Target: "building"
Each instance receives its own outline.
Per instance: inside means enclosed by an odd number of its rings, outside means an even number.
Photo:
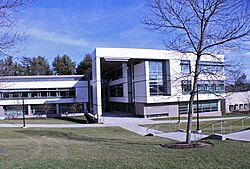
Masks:
[[[46,114],[60,114],[77,111],[82,112],[90,112],[101,123],[104,112],[121,112],[143,117],[147,118],[158,117],[169,117],[186,116],[188,111],[189,92],[193,83],[191,75],[194,69],[195,62],[193,54],[183,54],[172,51],[145,49],[117,48],[96,48],[92,55],[92,79],[88,81],[82,76],[77,75],[63,76],[35,76],[13,77],[0,77],[0,113],[5,115],[22,114],[23,110],[27,115]],[[199,95],[195,97],[194,108],[194,113],[199,112],[200,116],[220,116],[225,107],[223,98],[224,92],[224,55],[218,55],[215,57],[209,55],[202,58],[200,62],[200,73],[197,86]]]
[[[246,91],[242,92],[232,92],[226,93],[227,97],[226,102],[226,112],[230,112],[231,113],[241,111],[249,111],[250,109],[250,91]]]
[[[189,75],[194,71],[195,59],[192,54],[183,54],[172,51],[144,49],[112,48],[96,48],[92,55],[92,75],[93,107],[93,112],[100,122],[102,119],[103,112],[125,112],[132,113],[147,118],[165,116],[176,117],[180,114],[184,117],[187,113],[188,107],[189,93],[192,83],[192,79]],[[209,55],[202,58],[200,62],[200,73],[198,83],[198,111],[201,116],[220,116],[225,103],[220,96],[224,94],[224,66],[223,68],[224,58],[222,54],[215,57]],[[194,109],[195,113],[197,110],[197,103],[195,100]]]
[[[28,115],[58,114],[78,111],[85,112],[87,111],[88,95],[88,81],[86,81],[82,75],[64,75],[62,76],[26,76],[4,77],[0,77],[0,100],[1,98],[0,107],[0,111],[1,115],[10,116],[15,116],[19,115],[23,113],[23,111]]]

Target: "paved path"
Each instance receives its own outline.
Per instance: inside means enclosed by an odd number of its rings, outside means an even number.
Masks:
[[[187,133],[178,131],[165,133],[161,131],[152,129],[145,127],[139,126],[141,125],[148,124],[152,124],[152,125],[156,124],[165,123],[177,123],[177,120],[151,120],[142,118],[132,117],[125,117],[117,116],[117,114],[109,114],[109,116],[104,116],[103,120],[103,124],[26,124],[27,129],[28,128],[74,128],[95,127],[103,127],[118,126],[135,133],[144,136],[150,133],[154,134],[156,136],[174,140],[181,141],[185,141],[186,135],[186,134]],[[242,131],[235,133],[231,133],[226,135],[227,138],[235,140],[248,141],[250,141],[250,131],[248,130],[244,130],[246,131]],[[228,117],[226,118],[216,118],[200,119],[200,121],[210,121],[236,119],[241,119],[245,117]],[[192,133],[191,136],[191,140],[198,140],[206,137],[209,135],[204,135]],[[23,127],[22,124],[16,124],[7,123],[3,124],[0,124],[0,127]],[[187,120],[181,120],[181,122],[187,122]]]
[[[225,136],[226,138],[234,140],[246,141],[250,141],[250,129],[246,129],[248,130],[245,130],[233,133],[227,134]]]

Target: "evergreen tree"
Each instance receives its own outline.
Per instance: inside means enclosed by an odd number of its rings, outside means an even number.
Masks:
[[[52,74],[52,70],[50,68],[49,64],[45,58],[46,57],[39,56],[37,57],[33,57],[30,62],[30,65],[31,75],[50,75]]]
[[[84,58],[85,59],[81,61],[78,65],[76,69],[76,74],[81,75],[89,76],[90,72],[91,74],[92,64],[92,58],[90,54],[86,54]]]
[[[14,67],[14,76],[24,76],[23,68],[22,64],[15,62]]]
[[[28,57],[22,57],[21,63],[23,67],[23,75],[26,76],[30,76],[31,74],[31,59]]]
[[[73,75],[75,72],[75,64],[71,59],[69,56],[65,55],[64,54],[61,58],[58,54],[58,56],[54,58],[54,60],[52,64],[54,73],[58,75]]]
[[[13,76],[14,74],[14,65],[13,58],[10,56],[6,58],[4,62],[4,76]]]

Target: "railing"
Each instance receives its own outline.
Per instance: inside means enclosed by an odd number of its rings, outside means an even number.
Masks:
[[[223,121],[222,120],[218,120],[206,126],[201,128],[200,130],[203,131],[206,129],[209,129],[211,126],[211,133],[214,134],[215,132],[215,126],[218,122],[218,124],[222,124]]]
[[[224,134],[226,134],[237,131],[245,129],[247,126],[245,125],[244,124],[245,121],[249,119],[250,119],[250,117],[248,116],[246,117],[245,117],[241,119],[234,122],[228,124],[224,126],[223,131],[224,129]],[[235,125],[240,123],[240,126],[238,124],[237,126]]]
[[[158,128],[158,124],[151,124],[153,125],[149,125],[151,126],[147,128],[147,134],[151,134],[149,133],[154,134],[161,134],[157,132],[161,132],[163,131],[159,131]],[[178,121],[177,123],[173,123],[169,124],[165,123],[165,125],[167,125],[169,131],[177,130],[178,129],[179,131],[180,127],[179,129],[180,124]]]
[[[200,129],[205,133],[210,131],[206,129],[210,129],[211,126],[211,135],[212,134],[216,133],[221,134],[226,134],[237,131],[244,129],[249,126],[245,125],[244,126],[244,121],[248,119],[250,119],[249,116],[245,117],[236,121],[232,122],[228,124],[227,121],[228,120],[218,120]],[[239,124],[237,123],[241,122],[241,126],[235,126],[235,124]],[[209,134],[210,134],[210,133],[206,133]]]

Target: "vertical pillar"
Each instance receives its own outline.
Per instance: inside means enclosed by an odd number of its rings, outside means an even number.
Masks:
[[[89,112],[87,111],[87,107],[86,103],[83,103],[83,105],[84,109],[83,107],[84,113],[85,113]]]
[[[98,121],[98,123],[101,123],[103,121],[102,118],[102,109],[101,92],[101,73],[100,58],[94,55],[92,59],[92,77],[93,95],[93,112]]]
[[[0,117],[5,115],[5,111],[3,107],[4,106],[0,106]]]
[[[56,114],[59,114],[60,113],[59,104],[56,104]]]
[[[28,105],[28,115],[32,115],[31,105]]]

